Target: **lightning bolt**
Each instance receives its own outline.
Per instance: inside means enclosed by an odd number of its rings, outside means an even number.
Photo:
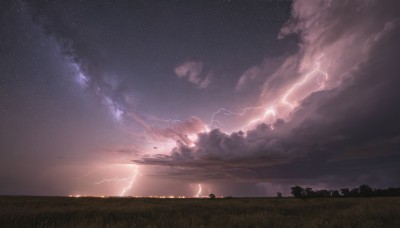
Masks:
[[[120,194],[118,195],[121,196],[125,196],[125,194],[131,190],[135,182],[138,175],[141,175],[138,168],[138,165],[131,165],[130,163],[130,166],[133,166],[133,172],[131,176],[122,178],[115,177],[113,178],[109,178],[103,179],[94,183],[96,185],[97,185],[109,182],[126,182],[126,186],[122,189]]]
[[[269,123],[274,123],[272,122],[276,121],[277,112],[274,107],[268,107],[265,111],[263,118],[265,120]],[[274,130],[274,126],[272,125],[270,125],[271,130]]]
[[[126,193],[127,192],[131,190],[136,179],[137,175],[139,175],[140,174],[138,170],[138,166],[136,165],[134,165],[134,171],[132,176],[128,181],[127,186],[123,188],[123,190],[121,192],[120,196],[124,196]]]
[[[167,120],[162,120],[162,121],[167,123],[167,127],[174,125],[178,123],[182,123],[183,121],[179,119],[165,119]]]
[[[282,105],[290,108],[291,112],[298,104],[293,101],[289,101],[290,96],[294,95],[295,91],[303,87],[311,80],[317,78],[317,85],[319,86],[317,90],[324,90],[326,87],[326,82],[329,78],[328,72],[322,71],[320,61],[324,56],[322,53],[314,62],[315,66],[312,70],[303,76],[299,81],[295,83],[286,90],[280,98],[278,103],[274,101],[273,105],[269,104],[265,105],[266,109],[263,115],[256,118],[250,120],[244,127],[245,129],[251,126],[255,125],[255,123],[264,122],[271,124],[275,122],[279,118],[283,118],[282,114],[288,114],[287,110],[283,113],[278,113],[277,108],[282,111]],[[269,126],[273,131],[274,129],[273,125]],[[312,90],[310,93],[314,91]]]
[[[112,165],[107,165],[109,166],[100,167],[94,168],[96,169],[89,170],[89,171],[85,173],[80,176],[77,177],[77,179],[80,179],[90,175],[99,171],[105,169],[112,167]]]
[[[198,184],[199,189],[198,190],[197,194],[195,196],[196,198],[200,198],[201,196],[200,195],[202,191],[202,187],[201,184]]]
[[[211,126],[215,123],[221,126],[223,126],[223,125],[220,121],[216,119],[216,116],[221,113],[224,115],[229,116],[233,115],[238,116],[243,116],[247,111],[252,110],[261,109],[262,107],[263,106],[259,106],[255,107],[248,107],[240,109],[243,111],[239,112],[234,112],[229,110],[225,108],[221,108],[214,112],[208,125]]]
[[[324,54],[321,54],[315,61],[315,68],[304,76],[303,79],[291,86],[281,99],[281,102],[286,105],[288,105],[291,109],[295,109],[295,104],[293,104],[287,100],[290,95],[297,89],[303,85],[316,75],[319,73],[323,75],[323,79],[319,78],[317,80],[318,86],[319,84],[319,89],[322,90],[326,87],[325,83],[329,78],[327,73],[321,70],[320,63],[319,61],[324,57]]]
[[[324,54],[322,54],[317,58],[315,59],[314,64],[315,66],[299,80],[288,88],[279,98],[274,101],[270,103],[263,106],[260,106],[243,108],[241,112],[233,112],[225,108],[221,108],[214,112],[211,118],[209,125],[218,124],[219,126],[223,126],[223,124],[215,118],[220,114],[228,116],[234,115],[239,116],[243,116],[247,111],[251,110],[260,109],[264,109],[264,112],[253,118],[244,125],[242,129],[249,129],[257,123],[264,122],[270,124],[270,127],[273,131],[275,126],[271,125],[279,118],[285,118],[289,111],[281,106],[286,106],[290,108],[290,112],[299,104],[294,101],[289,101],[291,96],[294,96],[296,91],[304,87],[311,80],[315,79],[318,86],[318,90],[324,90],[326,87],[326,82],[329,78],[328,73],[322,70],[320,62],[323,57],[324,59]],[[312,89],[314,90],[309,91],[310,93],[316,90]],[[303,99],[304,97],[300,98]]]

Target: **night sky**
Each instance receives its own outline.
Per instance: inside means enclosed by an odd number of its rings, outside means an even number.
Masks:
[[[395,0],[363,0],[341,1],[304,0],[194,1],[39,1],[5,0],[0,5],[0,195],[88,195],[142,196],[161,195],[204,196],[212,192],[219,196],[274,196],[278,190],[288,196],[293,185],[327,188],[354,187],[364,183],[377,187],[400,187],[400,3]]]

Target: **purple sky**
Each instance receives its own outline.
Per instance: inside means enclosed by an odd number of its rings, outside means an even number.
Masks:
[[[374,187],[400,186],[400,158],[400,63],[400,4],[394,0],[322,1],[318,0],[272,1],[93,1],[32,1],[13,0],[0,3],[0,130],[0,194],[57,195],[107,195],[130,196],[168,195],[201,196],[208,194],[242,196],[274,196],[278,190],[288,196],[292,185],[306,185],[315,188],[340,188],[368,184]]]

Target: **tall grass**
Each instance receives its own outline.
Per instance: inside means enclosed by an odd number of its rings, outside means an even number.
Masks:
[[[19,197],[5,196],[0,198],[0,227],[400,227],[400,198],[338,198],[310,199],[306,200],[289,198],[278,199],[274,198],[258,198],[208,199],[172,199],[120,198],[77,198],[55,197]]]

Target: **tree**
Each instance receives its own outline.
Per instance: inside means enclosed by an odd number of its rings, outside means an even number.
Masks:
[[[356,188],[351,189],[350,194],[351,197],[355,197],[359,196],[360,192],[360,189],[356,187]]]
[[[277,198],[282,198],[282,193],[281,192],[277,192]]]
[[[333,197],[340,197],[340,194],[338,190],[333,190],[332,193],[331,197],[332,196]]]
[[[293,186],[295,187],[291,187],[291,193],[294,197],[299,198],[304,198],[306,196],[306,192],[305,189],[301,188],[303,187],[297,186]]]
[[[310,198],[315,196],[316,195],[314,191],[313,192],[312,188],[308,187],[305,188],[305,194],[306,192],[305,196]]]
[[[363,184],[365,185],[360,185],[358,189],[359,189],[359,195],[362,196],[372,196],[373,192],[373,190],[369,185]]]
[[[344,197],[349,197],[350,195],[350,190],[347,188],[342,188],[344,189],[340,189],[341,195]]]
[[[322,189],[324,190],[317,190],[316,193],[316,197],[330,197],[332,195],[332,191],[330,190]]]
[[[209,198],[211,199],[215,199],[216,198],[215,194],[211,193],[210,195],[209,193]]]
[[[400,196],[400,188],[394,188],[390,187],[387,189],[374,189],[368,185],[364,184],[352,189],[345,188],[338,190],[328,190],[324,189],[318,190],[314,190],[309,187],[303,188],[299,186],[295,186],[291,187],[291,193],[294,197],[299,198],[310,198],[333,197],[379,197]],[[279,191],[277,195],[279,198]]]

